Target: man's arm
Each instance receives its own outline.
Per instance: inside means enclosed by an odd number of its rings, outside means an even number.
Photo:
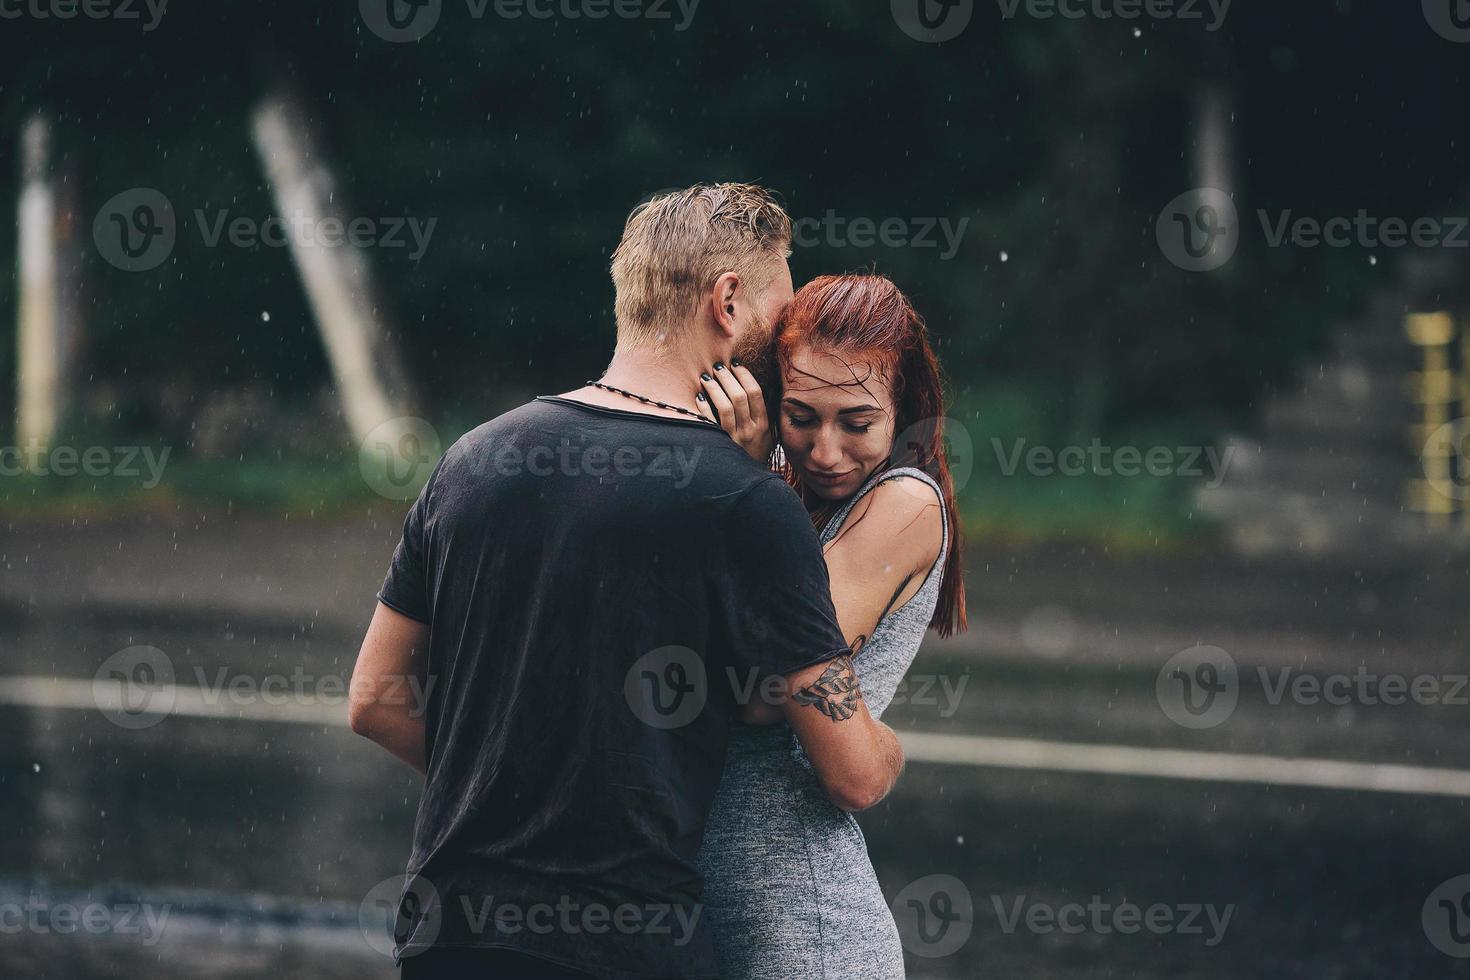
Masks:
[[[834,804],[846,811],[860,811],[877,804],[892,790],[903,768],[904,758],[900,742],[891,728],[871,716],[863,702],[852,656],[844,655],[786,676],[791,694],[782,705],[783,713],[802,745],[823,788]]]
[[[751,724],[771,723],[785,718],[796,732],[830,798],[844,810],[861,810],[880,802],[896,783],[904,762],[901,746],[892,729],[871,717],[863,701],[853,657],[860,662],[862,647],[880,620],[901,601],[915,593],[938,556],[942,543],[941,509],[932,488],[918,480],[896,478],[883,482],[860,502],[826,552],[834,611],[854,656],[840,657],[786,677],[785,691],[794,692],[782,708],[752,704],[741,718]]]
[[[371,740],[423,774],[426,770],[424,703],[427,693],[425,682],[429,627],[379,602],[361,647],[350,683],[349,722],[353,731]]]

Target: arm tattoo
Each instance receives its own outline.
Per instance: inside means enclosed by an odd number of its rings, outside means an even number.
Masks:
[[[856,713],[857,703],[862,697],[851,655],[844,655],[833,659],[816,681],[794,693],[793,698],[797,703],[815,707],[835,723],[849,719]]]

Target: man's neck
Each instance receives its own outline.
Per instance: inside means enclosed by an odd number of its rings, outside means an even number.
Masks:
[[[653,400],[680,407],[707,417],[711,414],[707,406],[696,400],[699,372],[709,370],[710,365],[700,364],[698,351],[684,359],[674,353],[643,350],[617,351],[600,380],[604,383]],[[589,403],[647,413],[677,417],[682,414],[666,410],[602,389],[586,386],[562,396]]]

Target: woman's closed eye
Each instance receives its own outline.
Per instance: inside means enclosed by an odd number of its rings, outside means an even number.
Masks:
[[[813,416],[801,416],[788,413],[787,420],[794,428],[809,428],[817,422]],[[863,434],[869,432],[872,426],[872,422],[860,423],[844,422],[844,428],[855,434]]]

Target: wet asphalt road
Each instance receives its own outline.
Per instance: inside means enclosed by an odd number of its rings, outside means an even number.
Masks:
[[[1456,876],[1470,874],[1470,799],[1463,797],[911,762],[897,792],[861,819],[876,867],[908,940],[910,977],[1451,977],[1469,971],[1470,907]],[[285,721],[169,715],[138,731],[120,728],[94,707],[11,703],[0,711],[0,885],[0,972],[15,977],[394,977],[394,970],[359,926],[358,912],[371,887],[402,870],[417,791],[414,775],[334,722],[330,705]],[[1470,770],[1470,708],[1445,695],[1438,703],[1375,704],[1355,693],[1342,705],[1283,692],[1299,672],[1321,679],[1366,671],[1438,678],[1442,695],[1465,670],[1463,570],[1325,573],[1157,562],[1089,567],[1087,559],[977,562],[971,597],[977,628],[965,639],[927,644],[889,721],[902,730]],[[95,603],[85,610],[11,604],[0,609],[3,678],[55,676],[87,682],[106,658],[137,643],[167,651],[180,685],[221,685],[235,677],[300,676],[310,685],[349,675],[358,637],[344,621]],[[1161,704],[1159,669],[1175,653],[1200,642],[1226,651],[1239,674],[1233,710],[1210,726],[1191,730],[1171,720]],[[96,930],[56,917],[67,908],[100,916]]]

